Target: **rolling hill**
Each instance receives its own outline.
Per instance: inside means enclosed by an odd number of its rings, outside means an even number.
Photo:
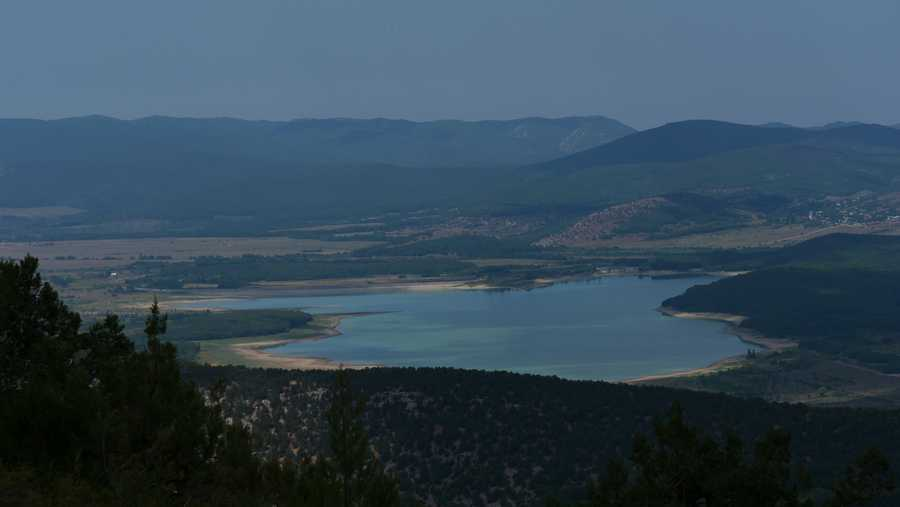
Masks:
[[[120,120],[98,115],[49,121],[29,120],[0,120],[0,164],[12,169],[19,165],[75,161],[95,165],[126,164],[133,159],[159,162],[195,162],[207,160],[235,160],[258,164],[284,163],[297,165],[310,164],[380,164],[415,167],[511,166],[552,159],[597,146],[634,132],[631,128],[617,121],[600,116],[558,118],[527,118],[504,121],[461,121],[449,120],[422,122],[385,119],[304,119],[289,121],[250,121],[227,118],[197,119],[192,118],[150,117],[134,120]]]
[[[449,121],[417,122],[381,119],[367,120],[341,119],[279,122],[153,117],[129,121],[93,116],[50,121],[26,120],[0,120],[0,208],[29,208],[61,205],[87,211],[56,222],[66,228],[63,235],[80,234],[82,224],[113,223],[111,231],[130,231],[135,220],[177,221],[177,226],[166,225],[170,234],[215,230],[238,233],[311,219],[433,207],[462,206],[485,201],[484,192],[496,185],[503,170],[589,148],[633,132],[631,128],[605,117],[533,118],[505,121]],[[26,233],[35,227],[35,220],[16,219],[0,222],[0,235],[11,228]]]
[[[768,145],[788,143],[809,136],[808,132],[802,129],[790,128],[767,128],[704,120],[693,120],[669,124],[637,133],[610,144],[603,149],[592,149],[555,160],[536,165],[535,169],[540,171],[573,172],[595,167],[623,164],[681,162],[730,151]]]
[[[169,234],[245,233],[317,219],[347,218],[426,209],[454,209],[471,214],[566,210],[573,222],[615,206],[652,198],[691,194],[691,202],[668,206],[625,228],[645,230],[658,222],[672,232],[727,227],[762,218],[770,211],[746,204],[748,194],[781,204],[865,191],[881,194],[900,191],[900,131],[884,126],[856,124],[825,129],[777,128],[701,120],[680,122],[626,135],[631,129],[606,118],[527,119],[504,122],[408,122],[392,120],[301,120],[290,122],[255,122],[227,119],[148,118],[131,121],[89,117],[54,121],[0,120],[0,208],[64,206],[88,211],[57,220],[69,234],[82,224],[163,220]],[[30,231],[36,222],[17,217],[16,231]],[[717,203],[695,207],[710,197]],[[586,149],[560,157],[561,152]]]
[[[713,192],[719,194],[741,190],[750,190],[794,198],[820,197],[827,195],[845,195],[864,190],[887,192],[900,188],[900,130],[874,125],[859,125],[822,130],[758,127],[710,121],[686,121],[636,133],[606,145],[553,161],[524,167],[516,187],[507,189],[505,196],[516,196],[525,202],[594,204],[598,208],[644,198],[679,192]]]
[[[662,304],[678,311],[733,314],[747,317],[740,325],[772,337],[794,339],[804,349],[832,356],[890,374],[900,373],[900,247],[900,237],[835,234],[811,240],[778,251],[749,254],[742,265],[757,267],[751,272],[692,287],[682,294],[667,300]]]
[[[819,129],[805,129],[786,126],[773,127],[744,125],[708,120],[690,120],[673,123],[627,136],[614,142],[551,161],[537,164],[529,169],[540,172],[576,172],[598,167],[628,164],[676,163],[701,159],[725,153],[756,148],[797,143],[814,144],[858,144],[900,149],[900,134],[890,128],[877,125],[853,124],[841,124]]]

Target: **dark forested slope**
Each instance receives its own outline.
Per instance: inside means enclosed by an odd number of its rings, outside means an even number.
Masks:
[[[795,460],[809,468],[819,488],[827,488],[853,457],[869,446],[880,446],[895,463],[900,457],[900,412],[851,409],[819,409],[679,390],[597,382],[576,382],[550,377],[449,369],[416,369],[380,368],[352,372],[353,381],[369,399],[366,422],[378,452],[400,481],[401,490],[433,501],[437,505],[541,505],[546,495],[574,499],[585,496],[584,484],[592,474],[601,473],[610,458],[628,457],[633,436],[651,431],[653,419],[666,413],[674,400],[681,404],[690,422],[720,438],[732,430],[745,441],[754,441],[775,425],[794,435],[790,447]],[[291,455],[297,449],[317,449],[324,445],[323,396],[331,382],[331,373],[190,366],[185,374],[205,387],[218,380],[226,381],[225,413],[248,424],[267,456]]]
[[[852,503],[826,503],[827,507],[869,504],[893,484],[887,460],[898,461],[898,411],[822,410],[659,388],[592,382],[572,382],[550,377],[444,369],[373,369],[357,372],[304,372],[178,365],[173,345],[162,341],[169,323],[155,302],[144,323],[145,347],[137,348],[126,338],[120,319],[111,314],[82,330],[80,315],[69,310],[52,287],[40,279],[36,258],[0,262],[0,477],[0,502],[4,505],[263,506],[342,506],[399,507],[401,495],[433,505],[540,505],[547,496],[584,500],[593,477],[607,471],[587,506],[695,505],[703,498],[708,504],[812,506],[793,470],[808,469],[814,474],[812,494],[822,498],[863,495]],[[874,445],[885,451],[868,450],[841,482],[835,482],[847,462]],[[668,477],[681,477],[691,488],[672,493]],[[682,423],[685,412],[690,425],[702,428],[701,434]],[[760,495],[780,501],[747,502]],[[201,317],[206,328],[223,322]],[[627,467],[633,469],[635,480],[629,485]]]
[[[755,253],[733,260],[733,267],[758,268],[751,272],[690,288],[683,294],[669,299],[662,304],[681,311],[727,313],[748,317],[740,326],[751,328],[770,336],[795,339],[804,348],[854,360],[887,373],[900,373],[900,237],[853,235],[829,235],[777,251]]]

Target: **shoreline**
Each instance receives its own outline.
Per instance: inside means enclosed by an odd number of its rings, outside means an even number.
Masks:
[[[465,278],[452,279],[438,277],[412,279],[393,276],[344,279],[327,279],[273,282],[258,282],[245,287],[232,289],[204,288],[194,288],[167,290],[139,289],[142,293],[159,295],[161,309],[169,311],[223,311],[215,303],[252,299],[286,297],[314,297],[401,292],[433,292],[455,290],[521,290],[526,291],[545,288],[561,283],[584,282],[607,278],[630,277],[661,279],[672,277],[680,278],[705,277],[727,277],[740,273],[701,271],[697,272],[661,270],[640,272],[627,269],[614,269],[594,273],[529,279],[528,283],[505,285],[493,284],[482,278],[477,279]],[[128,311],[144,310],[147,305],[143,302],[128,301],[120,304],[118,309]],[[185,305],[197,305],[186,309]]]
[[[754,330],[740,327],[740,324],[748,317],[732,314],[705,312],[689,312],[679,311],[669,307],[661,307],[657,310],[664,315],[679,318],[723,322],[727,324],[726,331],[745,343],[756,345],[769,351],[778,352],[797,347],[797,342],[788,339],[770,338]]]
[[[209,360],[210,352],[201,350],[198,354],[196,361],[213,366],[239,365],[251,368],[271,368],[291,370],[318,370],[361,369],[381,367],[377,364],[345,364],[325,358],[302,356],[294,356],[280,355],[269,352],[270,349],[296,342],[320,340],[342,335],[338,327],[344,318],[375,314],[375,312],[364,313],[322,314],[313,317],[319,320],[320,332],[307,336],[292,338],[282,338],[262,339],[225,344],[220,345],[234,357],[240,358],[240,362]]]
[[[757,346],[763,349],[765,354],[777,353],[795,348],[799,345],[792,340],[771,338],[751,329],[741,328],[740,324],[748,317],[732,314],[705,312],[690,312],[680,311],[670,307],[662,306],[656,310],[665,315],[677,318],[722,322],[726,324],[725,332],[738,338],[741,342]],[[621,383],[632,384],[651,383],[655,381],[710,374],[728,370],[743,365],[746,359],[743,355],[736,355],[720,359],[706,366],[662,374],[648,375],[626,380]]]
[[[373,281],[365,279],[354,279],[335,283],[329,281],[293,282],[275,282],[263,284],[255,284],[245,288],[231,289],[204,289],[200,292],[195,289],[185,289],[167,293],[172,298],[161,298],[159,302],[161,309],[168,311],[228,311],[217,304],[245,300],[245,299],[321,297],[402,292],[434,292],[454,290],[494,290],[499,288],[485,283],[481,280],[421,280],[401,282],[393,281]],[[143,310],[146,305],[142,303],[127,303],[121,307],[128,310]],[[160,291],[156,294],[165,295],[166,291]]]
[[[424,280],[377,283],[359,284],[360,279],[339,284],[324,284],[319,281],[270,283],[232,291],[222,291],[217,294],[197,294],[192,297],[184,294],[160,304],[173,310],[182,305],[181,311],[224,311],[214,303],[242,300],[246,298],[323,296],[385,292],[427,292],[453,290],[494,290],[506,288],[489,285],[482,280]],[[339,327],[343,318],[370,314],[366,313],[322,314],[316,316],[321,325],[319,333],[295,338],[264,338],[220,345],[237,361],[209,361],[209,353],[199,352],[197,360],[213,365],[235,364],[251,367],[303,370],[333,370],[341,368],[356,369],[383,367],[379,364],[345,364],[323,357],[277,355],[268,350],[284,345],[301,341],[325,339],[342,335]],[[738,327],[747,317],[732,314],[679,311],[669,307],[658,307],[657,312],[677,318],[718,321],[727,324],[725,331],[745,343],[757,346],[769,353],[782,351],[798,346],[794,341],[769,338],[755,331]],[[665,373],[646,375],[618,382],[634,384],[713,373],[740,366],[745,360],[742,354],[723,358],[705,366]],[[600,278],[624,276],[652,276],[646,273],[608,272],[599,275],[535,279],[529,288],[519,287],[511,290],[530,290],[573,281],[588,281]],[[711,273],[683,273],[680,275],[703,276],[717,276]],[[212,304],[184,309],[183,304],[195,305],[205,303]]]

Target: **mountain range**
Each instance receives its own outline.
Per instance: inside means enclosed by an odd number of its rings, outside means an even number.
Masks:
[[[707,120],[677,122],[638,132],[616,121],[601,117],[474,122],[443,121],[419,123],[395,120],[300,120],[289,122],[257,122],[228,119],[201,120],[157,117],[126,121],[96,116],[53,121],[0,120],[0,207],[66,206],[87,210],[69,223],[154,219],[209,222],[217,217],[239,217],[249,229],[321,219],[433,208],[468,210],[475,213],[568,208],[585,215],[643,198],[678,195],[664,199],[665,211],[688,205],[682,216],[732,207],[682,195],[686,192],[728,201],[735,194],[746,200],[748,191],[763,195],[768,204],[866,191],[881,193],[900,192],[900,130],[878,125],[846,123],[820,128],[753,126]]]
[[[532,118],[498,121],[466,121],[448,120],[421,122],[387,119],[301,119],[290,121],[251,121],[227,118],[197,119],[193,118],[151,117],[134,120],[121,120],[99,115],[55,120],[0,120],[0,162],[9,165],[39,161],[80,161],[93,164],[125,162],[129,157],[172,159],[234,158],[246,160],[300,164],[384,164],[411,167],[511,166],[552,159],[606,143],[636,131],[616,120],[600,116],[571,117],[554,119]]]

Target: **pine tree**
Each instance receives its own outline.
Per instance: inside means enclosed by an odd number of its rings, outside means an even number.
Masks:
[[[362,418],[365,409],[366,401],[363,397],[354,394],[347,370],[339,369],[336,375],[332,396],[332,402],[327,414],[329,433],[329,442],[332,455],[330,459],[336,473],[335,477],[339,487],[343,507],[367,506],[376,507],[389,507],[398,503],[399,497],[396,482],[386,474],[370,446],[368,437]]]

